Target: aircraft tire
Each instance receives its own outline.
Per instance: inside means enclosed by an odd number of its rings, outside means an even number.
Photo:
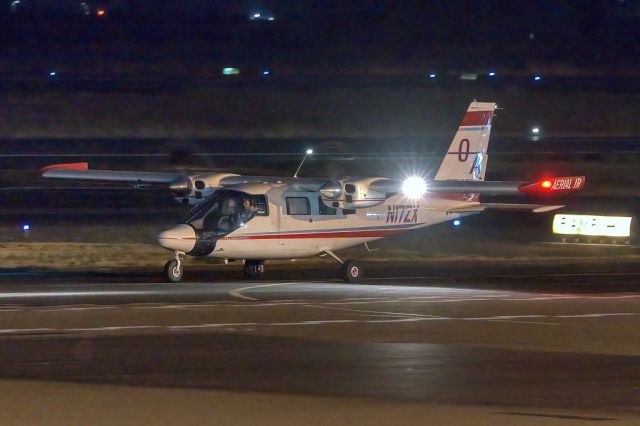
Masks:
[[[183,277],[184,273],[184,269],[182,265],[178,263],[177,259],[170,259],[165,265],[164,269],[165,277],[169,283],[176,283],[181,281]]]
[[[344,262],[342,266],[342,277],[346,282],[355,283],[360,281],[363,277],[364,269],[361,263],[353,260],[349,260]]]
[[[262,279],[264,276],[265,267],[264,266],[264,261],[256,260],[246,260],[244,266],[243,270],[245,278],[250,279]]]

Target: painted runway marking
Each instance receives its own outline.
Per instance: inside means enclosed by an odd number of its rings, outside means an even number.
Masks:
[[[640,313],[620,312],[607,313],[572,315],[544,315],[540,314],[522,315],[503,315],[480,317],[417,316],[394,316],[371,319],[340,319],[318,320],[304,320],[285,322],[248,322],[214,323],[174,325],[158,325],[148,324],[115,326],[55,328],[51,327],[29,328],[18,328],[0,329],[0,335],[25,334],[85,333],[94,333],[105,332],[159,330],[175,331],[186,330],[226,328],[251,327],[274,327],[328,325],[337,324],[385,324],[433,321],[498,321],[513,322],[517,320],[540,319],[596,318],[607,317],[639,317]],[[530,321],[517,321],[520,323],[557,326],[562,324]],[[391,315],[395,313],[385,313]]]
[[[270,287],[291,285],[300,284],[304,284],[304,282],[285,282],[283,283],[275,283],[258,285],[240,288],[239,289],[231,290],[229,293],[231,296],[245,300],[256,301],[261,300],[259,299],[244,295],[242,292],[259,288],[266,288]]]
[[[383,315],[381,316],[410,317],[423,317],[440,318],[439,316],[420,314],[400,312],[379,311],[355,309],[342,308],[328,307],[330,306],[311,305],[305,305],[312,308],[326,309],[333,310],[341,312],[348,312],[369,314],[373,314],[378,316]]]

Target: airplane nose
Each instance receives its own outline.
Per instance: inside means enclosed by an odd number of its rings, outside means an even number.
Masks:
[[[164,231],[157,236],[158,243],[165,248],[174,251],[180,251],[186,253],[190,252],[194,248],[196,241],[196,235],[194,230],[191,226],[184,224],[178,224]]]

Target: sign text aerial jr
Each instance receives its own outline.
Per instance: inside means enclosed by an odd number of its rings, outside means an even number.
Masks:
[[[166,184],[179,202],[196,206],[179,223],[158,235],[158,244],[174,253],[165,266],[166,278],[172,282],[181,281],[184,272],[183,259],[185,255],[229,259],[244,259],[245,276],[258,279],[264,274],[264,261],[272,259],[289,259],[323,255],[329,255],[342,265],[342,276],[346,281],[355,282],[362,278],[363,268],[358,261],[340,259],[334,252],[394,234],[425,227],[489,209],[514,210],[544,212],[563,207],[557,205],[480,203],[480,195],[563,193],[583,189],[585,177],[563,177],[546,179],[538,182],[484,181],[488,159],[487,150],[496,103],[472,102],[433,180],[427,181],[416,175],[401,181],[378,176],[348,177],[335,179],[321,178],[250,176],[222,173],[204,173],[190,176],[178,173],[135,172],[104,170],[89,170],[87,163],[53,165],[42,169],[44,177],[52,178],[126,182],[141,184]]]

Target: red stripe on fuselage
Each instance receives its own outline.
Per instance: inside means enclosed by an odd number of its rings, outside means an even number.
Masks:
[[[467,111],[464,117],[460,126],[485,126],[489,124],[493,115],[493,111]]]
[[[230,236],[222,238],[224,240],[235,240],[254,239],[258,240],[271,239],[298,239],[321,238],[350,238],[373,237],[382,237],[395,234],[408,229],[389,229],[385,230],[370,230],[348,231],[323,232],[309,233],[295,233],[287,234],[287,233],[263,235],[246,235]]]

